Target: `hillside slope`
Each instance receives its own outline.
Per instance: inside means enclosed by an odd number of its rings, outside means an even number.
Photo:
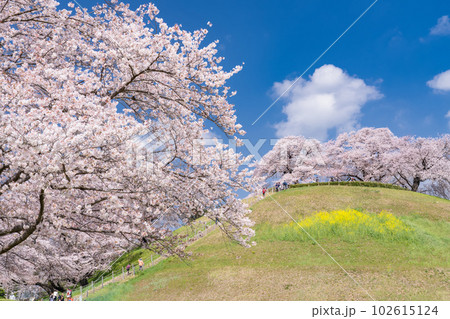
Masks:
[[[414,232],[414,236],[410,238],[375,238],[370,236],[354,234],[350,237],[341,237],[338,233],[319,237],[318,241],[351,275],[363,288],[359,286],[336,265],[314,241],[285,235],[285,230],[302,232],[301,228],[292,228],[289,218],[270,197],[253,204],[252,218],[255,222],[257,246],[247,249],[232,243],[217,229],[188,248],[193,252],[192,260],[186,261],[170,258],[147,270],[123,284],[113,284],[91,296],[89,300],[335,300],[370,300],[368,293],[378,300],[449,300],[450,240],[450,201],[416,193],[388,189],[336,186],[319,186],[288,190],[272,195],[296,220],[303,220],[318,211],[329,211],[343,209],[354,209],[360,212],[378,213],[384,210],[390,212]]]

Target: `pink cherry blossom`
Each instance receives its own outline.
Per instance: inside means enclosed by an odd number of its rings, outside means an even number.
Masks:
[[[236,119],[234,106],[227,101],[232,96],[226,83],[242,66],[226,71],[219,64],[222,58],[217,56],[216,42],[204,45],[207,30],[187,31],[178,26],[168,26],[158,15],[158,9],[150,3],[133,11],[124,3],[99,5],[90,10],[78,8],[59,9],[57,1],[48,0],[10,0],[0,5],[0,191],[0,286],[11,284],[35,284],[54,287],[81,280],[97,269],[102,268],[122,252],[138,246],[148,247],[161,253],[183,255],[179,238],[166,229],[157,226],[161,221],[180,220],[188,223],[195,218],[205,216],[219,223],[220,228],[230,237],[247,246],[253,234],[247,206],[236,196],[236,190],[248,187],[248,172],[237,169],[246,159],[225,146],[203,147],[204,162],[196,162],[198,146],[194,147],[194,141],[202,138],[206,126],[214,125],[231,137],[243,132]],[[157,149],[149,147],[149,136],[163,140]]]

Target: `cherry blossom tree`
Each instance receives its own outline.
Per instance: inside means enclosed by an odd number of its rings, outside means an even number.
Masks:
[[[206,216],[216,221],[225,234],[247,246],[253,234],[246,205],[239,200],[235,191],[248,186],[248,172],[238,167],[247,160],[222,144],[207,147],[195,142],[205,134],[204,126],[211,123],[240,142],[238,135],[246,134],[236,120],[234,106],[227,101],[233,94],[225,82],[240,70],[240,66],[225,72],[220,64],[223,58],[217,56],[216,42],[203,45],[207,30],[187,31],[178,25],[169,26],[159,17],[157,8],[150,4],[133,11],[125,4],[114,2],[96,6],[90,11],[69,5],[68,10],[58,8],[58,2],[51,0],[1,0],[0,5],[0,208],[0,286],[14,284],[36,284],[51,288],[78,281],[106,264],[124,251],[141,245],[162,253],[182,255],[183,247],[179,238],[163,227],[154,224],[168,215],[187,223],[195,216]],[[147,146],[156,135],[163,141],[157,149]],[[202,152],[202,160],[198,161],[198,152]]]
[[[366,181],[389,182],[392,177],[389,169],[391,165],[391,156],[398,151],[397,144],[397,137],[387,128],[364,128],[353,132],[340,134],[336,139],[326,143],[327,169],[326,175],[339,178],[346,177],[344,178],[352,177],[361,181]]]
[[[293,182],[310,179],[315,176],[340,180],[351,177],[361,181],[372,181],[397,184],[413,191],[418,191],[422,182],[428,181],[428,192],[444,195],[448,192],[447,187],[450,174],[450,135],[434,138],[397,137],[387,128],[363,128],[357,131],[341,134],[335,139],[324,143],[308,140],[302,137],[289,136],[278,141],[272,150],[268,152],[256,166],[254,173],[254,178],[265,179],[275,177]]]
[[[389,162],[391,171],[396,183],[413,191],[418,191],[421,183],[425,181],[436,182],[443,182],[449,180],[450,172],[450,135],[445,135],[439,138],[405,137],[398,139],[397,146],[399,151],[392,156]]]
[[[305,181],[310,180],[319,173],[319,167],[324,164],[321,152],[320,141],[313,139],[307,139],[301,136],[288,136],[277,141],[272,150],[267,153],[255,166],[255,170],[253,174],[255,179],[264,180],[273,178],[290,183],[301,180]]]

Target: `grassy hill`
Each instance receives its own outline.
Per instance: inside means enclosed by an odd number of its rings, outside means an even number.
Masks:
[[[323,300],[369,300],[367,293],[345,274],[317,244],[306,236],[301,231],[271,198],[267,197],[252,206],[252,218],[256,223],[256,246],[247,249],[233,243],[217,229],[189,247],[193,254],[191,260],[183,261],[176,258],[169,258],[124,283],[110,285],[90,296],[88,300]],[[272,196],[297,220],[302,220],[305,225],[324,217],[315,212],[351,209],[372,222],[380,216],[375,214],[384,210],[391,213],[397,224],[402,225],[405,234],[380,236],[377,229],[357,228],[349,230],[334,227],[310,229],[315,239],[377,300],[449,300],[450,238],[450,201],[416,193],[398,190],[362,187],[330,186],[318,186],[285,190]]]

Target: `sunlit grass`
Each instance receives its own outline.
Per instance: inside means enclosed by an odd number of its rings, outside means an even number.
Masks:
[[[367,238],[373,238],[385,241],[414,241],[418,239],[415,229],[390,213],[385,211],[378,213],[361,212],[354,209],[347,209],[345,210],[337,210],[329,212],[319,212],[298,222],[292,222],[280,225],[276,225],[265,223],[259,226],[257,230],[257,239],[268,240],[293,241],[304,241],[311,240],[307,233],[315,239],[330,238],[334,237],[346,241],[352,242]]]

